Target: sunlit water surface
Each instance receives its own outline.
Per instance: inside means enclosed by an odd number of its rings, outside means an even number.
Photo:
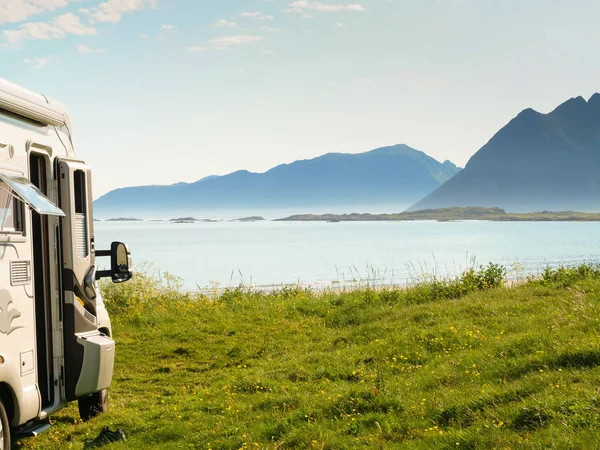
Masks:
[[[476,221],[454,222],[418,221],[404,222],[344,222],[340,223],[278,222],[269,221],[249,223],[232,222],[177,224],[164,221],[145,222],[95,222],[96,249],[108,248],[111,241],[122,241],[130,245],[135,264],[144,261],[152,264],[154,273],[170,272],[182,278],[187,289],[197,289],[217,285],[221,287],[236,286],[240,284],[269,285],[299,282],[317,286],[334,286],[356,280],[403,284],[414,281],[415,277],[434,273],[440,276],[454,275],[475,264],[499,263],[506,266],[511,277],[539,271],[545,267],[600,261],[600,222],[490,222]]]

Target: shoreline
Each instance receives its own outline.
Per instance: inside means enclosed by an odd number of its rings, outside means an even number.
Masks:
[[[508,213],[500,208],[468,207],[455,207],[451,208],[432,209],[416,211],[408,211],[400,213],[384,214],[357,213],[343,214],[305,214],[293,215],[283,218],[273,220],[281,222],[328,222],[332,223],[345,222],[403,221],[413,221],[432,220],[440,222],[475,221],[514,222],[600,222],[600,213],[593,213],[569,211],[561,211],[553,212],[547,211],[523,213]]]

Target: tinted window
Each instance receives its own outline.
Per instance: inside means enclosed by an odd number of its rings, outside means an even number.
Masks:
[[[86,204],[86,191],[85,174],[82,170],[78,170],[74,172],[75,206],[75,212],[81,214],[85,214]]]

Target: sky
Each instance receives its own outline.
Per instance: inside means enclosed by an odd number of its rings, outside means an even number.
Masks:
[[[65,103],[71,111],[77,155],[94,168],[94,198],[121,186],[191,182],[208,175],[221,175],[242,169],[263,172],[276,165],[333,152],[357,153],[388,145],[404,143],[442,161],[449,159],[461,167],[492,135],[526,107],[547,113],[568,98],[600,91],[600,26],[599,0],[71,0],[0,0],[0,76]]]

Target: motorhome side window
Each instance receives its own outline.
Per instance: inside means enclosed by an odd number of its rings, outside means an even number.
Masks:
[[[86,192],[85,173],[79,169],[74,172],[74,179],[75,209],[76,214],[85,214],[86,200]]]
[[[11,193],[11,188],[2,181],[0,181],[0,233],[18,233],[22,234],[24,231],[24,207],[22,202]]]

